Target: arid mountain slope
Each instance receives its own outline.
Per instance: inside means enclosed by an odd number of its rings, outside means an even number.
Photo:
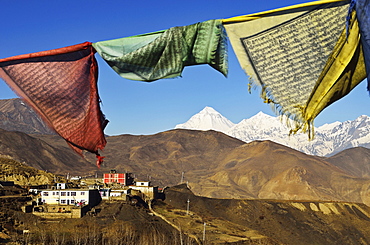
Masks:
[[[218,132],[212,131],[173,130],[149,136],[133,136],[125,135],[109,137],[107,147],[104,153],[106,157],[105,168],[110,169],[125,170],[135,173],[140,178],[149,178],[156,184],[172,186],[178,183],[182,180],[187,182],[195,193],[204,196],[220,198],[248,198],[290,200],[337,200],[361,202],[370,204],[370,179],[361,178],[352,175],[345,170],[326,161],[322,158],[308,155],[270,141],[257,141],[247,144]]]
[[[326,159],[329,162],[339,167],[349,173],[355,176],[362,178],[370,178],[370,149],[362,147],[353,148],[347,149],[337,154]]]
[[[50,135],[48,136],[52,139],[56,138],[60,143],[55,146],[37,138],[32,137],[24,133],[18,132],[11,132],[0,129],[0,155],[9,156],[15,160],[26,164],[37,169],[52,172],[52,173],[65,174],[69,172],[77,174],[85,174],[96,170],[96,168],[93,164],[88,162],[68,148],[66,144],[62,146],[63,139],[57,136]]]
[[[217,167],[219,160],[229,153],[233,149],[244,144],[244,142],[215,131],[208,131],[204,132],[200,131],[184,130],[171,130],[166,132],[145,136],[138,136],[126,135],[107,137],[108,143],[102,155],[106,156],[104,166],[109,169],[116,169],[120,171],[126,170],[135,173],[138,177],[145,178],[149,176],[152,180],[161,185],[172,185],[177,184],[181,181],[182,173],[196,172],[201,176],[209,170]]]
[[[195,193],[201,193],[206,196],[219,197],[252,198],[298,200],[343,200],[361,202],[368,202],[368,193],[369,180],[361,179],[350,175],[343,170],[325,161],[321,158],[308,155],[270,141],[256,141],[236,148],[220,161],[218,168],[213,171],[209,171],[207,176],[198,181],[193,180],[189,183]]]
[[[17,131],[24,132],[30,134],[54,134],[54,131],[47,127],[46,125],[35,112],[26,105],[22,100],[17,98],[17,99],[0,100],[0,128],[10,131]]]
[[[101,173],[114,169],[120,172],[127,171],[135,174],[137,180],[151,180],[153,184],[163,186],[172,186],[178,184],[182,181],[187,182],[194,192],[199,195],[217,198],[241,198],[295,200],[323,200],[361,202],[370,205],[370,178],[364,178],[340,165],[336,166],[323,158],[308,155],[270,141],[256,141],[248,144],[219,132],[213,131],[200,131],[179,129],[146,136],[121,135],[107,138],[108,143],[102,154],[105,158],[101,169],[97,169],[94,165],[95,161],[93,154],[85,154],[90,163],[84,162],[82,158],[72,152],[61,138],[56,136],[38,135],[39,141],[20,133],[10,132],[1,134],[0,139],[9,134],[7,139],[0,141],[0,154],[16,156],[21,160],[27,157],[27,164],[54,172],[75,174],[82,171],[86,173],[97,171]]]
[[[56,179],[55,175],[49,172],[42,171],[18,162],[12,159],[8,158],[0,157],[0,180],[7,181],[13,181],[17,185],[26,186],[33,185],[46,185],[52,183],[54,179]],[[0,188],[0,197],[2,192],[5,188]],[[58,180],[62,180],[59,177]]]
[[[207,244],[215,244],[222,239],[230,239],[229,242],[240,240],[240,244],[285,244],[289,245],[304,244],[370,244],[370,209],[367,205],[347,202],[288,201],[268,200],[226,199],[212,199],[194,195],[184,184],[166,189],[166,207],[154,206],[154,210],[157,211],[188,232],[197,235],[201,240],[205,224],[206,235],[205,236]],[[189,215],[185,214],[189,209]]]

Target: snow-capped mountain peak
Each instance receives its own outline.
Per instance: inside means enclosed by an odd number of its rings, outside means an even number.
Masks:
[[[214,109],[214,108],[208,106],[207,105],[204,109],[199,112],[199,114],[221,114]]]
[[[290,130],[286,125],[286,119],[280,117],[276,117],[260,112],[255,115],[236,124],[233,123],[211,107],[207,106],[201,111],[193,116],[184,124],[178,124],[175,128],[191,129],[198,130],[207,130],[211,129],[222,132],[231,136],[237,138],[246,142],[250,142],[256,140],[270,140],[290,147],[297,150],[313,155],[325,156],[334,154],[345,149],[358,146],[370,147],[370,117],[363,115],[352,121],[338,122],[323,125],[315,129],[315,139],[311,141],[308,140],[308,136],[304,134],[289,135]]]
[[[239,127],[242,125],[253,125],[254,128],[258,127],[259,128],[266,128],[280,126],[278,127],[282,126],[279,118],[271,116],[260,111],[255,115],[251,117],[248,119],[244,119],[233,127]]]
[[[322,131],[330,131],[337,126],[341,124],[341,122],[337,121],[332,123],[327,123],[317,128],[317,130]]]
[[[271,118],[273,117],[266,114],[261,111],[259,112],[255,115],[250,118],[251,119],[261,119],[259,118],[263,119],[267,118]]]
[[[226,133],[234,124],[229,120],[214,109],[211,107],[206,106],[205,108],[198,113],[193,116],[186,122],[185,123],[176,125],[175,128],[179,129],[180,128],[186,129],[205,130],[214,130]]]

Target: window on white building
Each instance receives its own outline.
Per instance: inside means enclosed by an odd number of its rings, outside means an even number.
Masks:
[[[61,200],[60,203],[62,204],[66,204],[66,200]]]
[[[47,192],[43,192],[43,196],[49,196],[49,193]]]
[[[71,192],[71,196],[76,196],[76,192]]]
[[[61,192],[61,196],[66,196],[66,192]]]
[[[82,192],[79,194],[84,195],[85,195],[85,192]]]

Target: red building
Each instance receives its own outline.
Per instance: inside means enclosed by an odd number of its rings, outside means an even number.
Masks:
[[[116,170],[111,170],[110,173],[105,173],[103,177],[103,182],[106,184],[110,184],[117,183],[125,186],[132,185],[134,180],[131,173],[117,173]]]

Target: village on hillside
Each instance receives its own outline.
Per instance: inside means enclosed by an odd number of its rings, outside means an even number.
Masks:
[[[102,179],[94,178],[83,178],[79,176],[67,178],[67,183],[56,183],[52,185],[33,186],[29,187],[29,195],[31,199],[26,205],[22,207],[22,211],[26,213],[31,213],[46,219],[71,218],[81,218],[87,214],[94,215],[98,212],[94,208],[103,200],[108,201],[121,201],[135,205],[139,205],[146,204],[152,200],[157,199],[164,199],[163,188],[158,188],[158,186],[152,186],[151,181],[136,181],[132,173],[121,173],[111,169],[110,173],[104,173]],[[0,181],[4,185],[15,185],[10,181]]]

